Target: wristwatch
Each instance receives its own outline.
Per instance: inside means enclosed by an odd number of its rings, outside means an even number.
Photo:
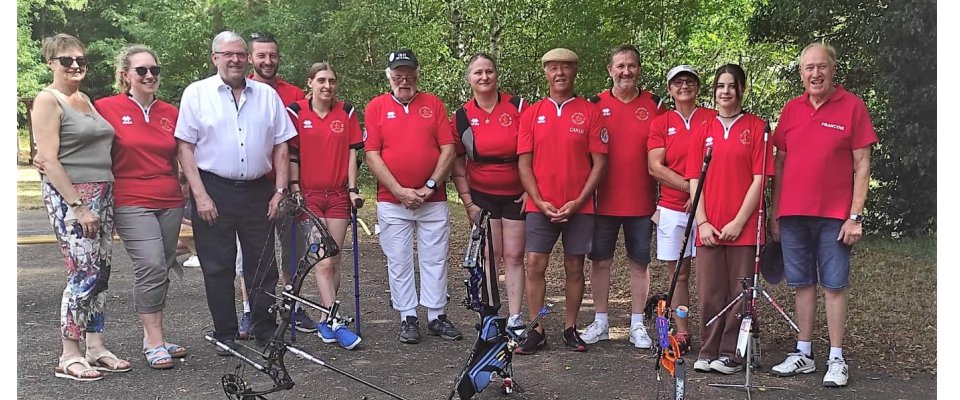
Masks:
[[[359,189],[355,187],[350,187],[352,188],[348,188],[348,192],[351,193],[359,194],[360,193]]]
[[[437,188],[437,182],[433,179],[431,178],[426,181],[425,186],[430,189],[433,190]]]
[[[276,193],[283,195],[289,193],[289,189],[285,187],[279,187],[277,188],[276,189]]]
[[[864,218],[862,214],[855,214],[851,213],[849,219],[854,221],[858,223],[862,223]]]
[[[76,208],[81,206],[84,205],[83,199],[82,198],[78,198],[78,199],[68,204],[72,208]]]

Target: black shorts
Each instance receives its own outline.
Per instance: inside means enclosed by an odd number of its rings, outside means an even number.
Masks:
[[[491,219],[524,220],[522,203],[517,201],[523,194],[511,195],[497,195],[481,192],[471,189],[470,192],[473,203],[479,207],[491,213]]]

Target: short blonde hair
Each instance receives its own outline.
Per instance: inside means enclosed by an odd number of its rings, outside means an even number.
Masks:
[[[820,49],[824,50],[827,54],[829,60],[832,67],[836,67],[837,64],[836,59],[836,51],[834,47],[824,42],[815,42],[808,45],[802,50],[798,59],[798,65],[802,70],[802,60],[809,50],[816,49]]]
[[[81,52],[86,53],[85,45],[77,38],[68,34],[61,33],[50,37],[43,38],[41,52],[45,61],[48,61],[61,52],[72,49],[79,49]]]
[[[130,85],[122,78],[122,72],[130,70],[130,58],[136,54],[145,53],[149,53],[154,59],[159,67],[159,61],[155,52],[150,48],[144,45],[135,44],[122,49],[118,54],[116,60],[116,85],[120,93],[124,93],[130,90]]]

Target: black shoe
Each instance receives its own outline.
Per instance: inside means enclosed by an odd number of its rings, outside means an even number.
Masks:
[[[459,340],[463,338],[462,333],[447,319],[445,314],[440,314],[438,318],[428,323],[428,333],[435,336],[439,336],[444,339],[449,340]]]
[[[307,333],[313,333],[317,331],[316,324],[308,315],[305,309],[300,309],[295,312],[293,317],[295,321],[295,329],[300,332]]]
[[[533,355],[539,350],[547,347],[547,342],[545,332],[540,332],[534,328],[530,330],[522,340],[519,345],[514,351],[515,354],[526,355]]]
[[[216,352],[218,356],[222,356],[227,357],[232,356],[234,354],[218,346]],[[236,345],[235,340],[231,339],[227,339],[225,340],[221,340],[220,342],[225,345],[235,350],[236,350]]]
[[[400,322],[400,331],[398,334],[398,339],[401,343],[414,344],[419,344],[421,336],[419,326],[419,321],[417,316],[407,316],[405,320]]]
[[[564,344],[569,350],[579,352],[587,352],[586,344],[580,337],[580,336],[576,329],[576,326],[565,328],[562,339]]]

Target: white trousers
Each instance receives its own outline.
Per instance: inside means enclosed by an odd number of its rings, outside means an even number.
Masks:
[[[450,230],[449,225],[448,206],[446,202],[427,202],[415,210],[407,210],[401,203],[377,202],[377,215],[381,248],[387,259],[390,290],[393,308],[401,312],[415,309],[418,303],[414,272],[414,233],[416,233],[420,273],[420,289],[419,304],[429,308],[444,308],[447,302],[447,275],[446,264]]]

